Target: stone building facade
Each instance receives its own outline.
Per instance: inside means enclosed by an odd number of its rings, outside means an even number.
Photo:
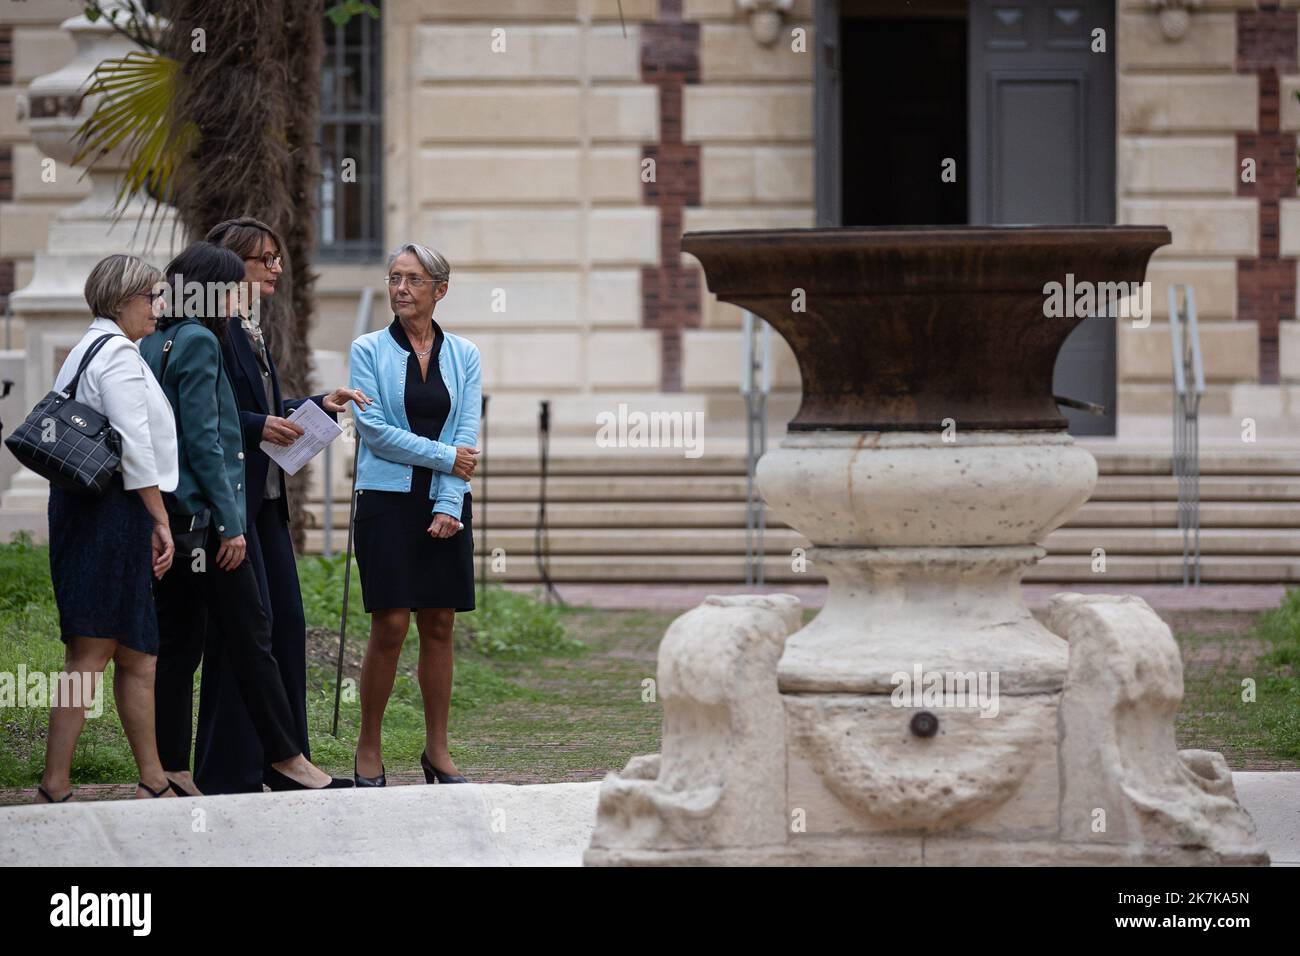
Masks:
[[[709,297],[697,267],[677,250],[681,230],[809,226],[815,223],[815,0],[751,4],[737,0],[621,0],[589,0],[390,0],[382,5],[377,81],[382,83],[382,243],[386,247],[410,237],[439,246],[456,267],[445,320],[478,341],[501,434],[531,428],[538,397],[551,398],[558,429],[588,430],[596,412],[622,400],[648,408],[704,410],[721,433],[739,426],[740,312]],[[1183,36],[1172,40],[1147,0],[1119,0],[1116,16],[1115,220],[1169,224],[1175,243],[1157,255],[1150,272],[1158,321],[1148,330],[1120,324],[1117,348],[1120,431],[1139,416],[1164,416],[1170,403],[1168,333],[1162,322],[1167,284],[1190,281],[1196,288],[1209,384],[1206,414],[1285,421],[1300,408],[1300,338],[1294,336],[1300,209],[1295,190],[1295,139],[1300,123],[1296,1],[1209,0],[1193,6]],[[39,151],[24,132],[25,86],[68,60],[73,45],[59,22],[79,10],[70,0],[31,0],[0,11],[0,296],[27,283],[53,214],[86,191],[75,170],[43,182]],[[315,346],[343,352],[354,330],[357,293],[383,271],[374,261],[324,261]],[[798,373],[780,342],[776,343],[774,417],[787,408]],[[757,39],[749,7],[778,9],[779,34],[769,46]],[[844,13],[898,15],[904,4],[846,2]],[[22,348],[22,323],[10,330],[9,348]],[[1255,182],[1241,181],[1246,160],[1254,160]]]
[[[550,400],[556,456],[594,453],[597,416],[617,410],[703,412],[711,455],[735,456],[744,450],[741,312],[708,294],[698,266],[678,248],[682,230],[813,226],[827,213],[818,182],[837,143],[824,135],[826,22],[863,21],[881,32],[908,18],[992,16],[1074,30],[1080,16],[1112,24],[1103,67],[1115,92],[1105,157],[1113,162],[1113,222],[1168,224],[1174,241],[1151,261],[1154,320],[1147,329],[1117,322],[1112,358],[1119,441],[1095,444],[1155,458],[1123,465],[1135,473],[1168,474],[1171,363],[1165,289],[1186,282],[1196,289],[1207,383],[1202,420],[1202,444],[1239,452],[1243,418],[1258,427],[1252,458],[1227,467],[1242,490],[1256,473],[1299,474],[1300,469],[1259,455],[1283,453],[1300,430],[1300,337],[1297,314],[1300,201],[1296,192],[1296,138],[1300,128],[1300,0],[1018,0],[448,0],[382,0],[380,18],[364,36],[336,34],[335,81],[371,90],[373,110],[340,108],[341,122],[370,124],[370,148],[330,152],[327,170],[347,158],[378,188],[366,236],[349,235],[358,220],[342,214],[323,234],[370,251],[318,256],[318,314],[312,345],[337,371],[357,328],[384,324],[383,251],[408,238],[435,245],[453,262],[453,280],[438,319],[480,345],[495,449],[534,457],[539,399]],[[29,0],[0,6],[0,302],[29,284],[55,215],[87,193],[76,169],[47,183],[26,123],[28,85],[72,58],[74,44],[60,24],[82,8],[75,0]],[[785,344],[774,336],[768,428],[778,438],[797,401],[799,373]],[[22,378],[26,332],[21,315],[6,324],[0,377]],[[1300,576],[1300,524],[1269,553],[1286,554],[1254,577]],[[1260,536],[1243,532],[1222,545],[1239,562]],[[22,414],[28,386],[0,405],[6,422]],[[1131,547],[1149,557],[1172,546],[1144,539]],[[366,286],[376,293],[370,313],[358,320],[358,303]],[[862,98],[843,104],[841,122],[851,129]],[[331,189],[338,209],[349,203],[341,178]],[[0,455],[0,489],[8,484],[14,465]],[[887,84],[854,96],[901,96]],[[1237,535],[1240,509],[1223,518]]]

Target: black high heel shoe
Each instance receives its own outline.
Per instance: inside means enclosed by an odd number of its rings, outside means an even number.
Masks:
[[[376,777],[367,777],[360,775],[357,771],[355,757],[354,758],[354,775],[353,779],[356,787],[363,788],[386,787],[386,771],[381,761],[381,773]]]
[[[194,798],[202,795],[196,791],[193,792],[186,790],[183,786],[169,778],[170,787],[177,797],[185,797]]]
[[[426,751],[421,753],[421,764],[427,784],[439,783],[444,784],[465,783],[469,782],[465,776],[457,774],[449,774],[439,770],[430,762]]]
[[[137,787],[144,790],[153,798],[159,798],[166,794],[169,790],[176,794],[178,792],[170,780],[168,780],[165,786],[155,791],[154,789],[150,787],[142,781],[137,781]]]
[[[48,803],[54,804],[67,802],[72,797],[73,791],[70,789],[68,793],[56,800],[42,785],[38,785],[37,789],[40,796]]]
[[[264,782],[273,792],[351,788],[355,785],[353,781],[345,778],[331,777],[331,782],[324,787],[311,787],[303,784],[269,766],[264,769]]]

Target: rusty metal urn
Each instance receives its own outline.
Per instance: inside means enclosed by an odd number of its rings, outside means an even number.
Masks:
[[[958,429],[1063,430],[1067,423],[1053,399],[1052,380],[1057,354],[1080,318],[1044,316],[1044,282],[1074,276],[1076,283],[1141,282],[1152,251],[1171,241],[1166,227],[1055,227],[832,229],[687,233],[681,247],[701,261],[711,292],[764,318],[784,337],[796,356],[803,380],[803,400],[789,430],[938,431],[944,419],[953,418]]]
[[[658,684],[664,707],[663,751],[606,778],[588,864],[683,863],[1257,863],[1266,861],[1220,755],[1176,749],[1172,719],[1182,695],[1181,661],[1170,631],[1142,600],[1123,596],[1057,594],[1044,624],[1031,615],[1020,598],[1020,576],[1046,554],[1040,543],[1090,496],[1097,478],[1096,461],[1072,441],[1051,390],[1057,352],[1082,317],[1046,307],[1049,283],[1107,288],[1143,281],[1149,256],[1172,237],[1159,226],[774,230],[687,233],[681,246],[701,261],[711,292],[766,319],[790,344],[802,373],[803,401],[783,441],[760,460],[757,479],[769,507],[813,542],[806,558],[830,582],[825,608],[806,626],[790,595],[712,597],[673,623],[661,646]]]

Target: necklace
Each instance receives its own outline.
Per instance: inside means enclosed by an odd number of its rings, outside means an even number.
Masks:
[[[433,334],[432,324],[430,322],[430,328],[431,338],[430,345],[422,351],[416,348],[413,340],[408,331],[407,337],[413,353],[419,358],[423,358],[431,352],[433,345],[436,341],[436,334]]]

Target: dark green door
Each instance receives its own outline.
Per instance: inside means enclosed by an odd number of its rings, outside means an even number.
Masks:
[[[1106,224],[1115,222],[1115,93],[1113,0],[1008,3],[991,0],[970,0],[968,37],[970,221],[975,224]],[[1102,418],[1066,408],[1073,434],[1114,434],[1116,394],[1116,321],[1102,316],[1085,319],[1066,342],[1056,366],[1054,387],[1057,394],[1105,405],[1108,413]],[[1103,31],[1105,52],[1094,51],[1096,30]]]

